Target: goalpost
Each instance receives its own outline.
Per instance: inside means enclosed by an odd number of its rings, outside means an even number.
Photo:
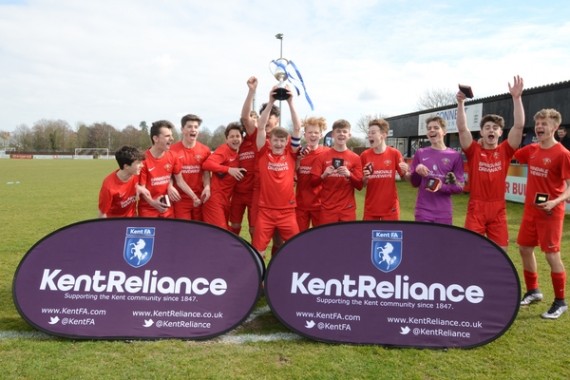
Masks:
[[[109,148],[75,148],[73,158],[76,159],[109,159]]]

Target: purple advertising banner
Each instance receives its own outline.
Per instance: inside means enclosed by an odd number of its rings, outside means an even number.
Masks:
[[[250,314],[260,294],[260,285],[264,270],[262,259],[244,240],[225,230],[203,223],[168,219],[130,218],[126,219],[97,219],[66,226],[41,240],[27,252],[16,270],[13,286],[15,304],[22,317],[33,326],[48,333],[64,337],[94,339],[147,339],[166,338],[205,339],[215,337],[236,327]]]
[[[520,284],[516,270],[507,255],[495,244],[482,236],[461,228],[445,225],[409,222],[352,222],[326,225],[309,230],[288,241],[271,261],[266,274],[265,291],[270,307],[279,320],[292,330],[308,338],[329,342],[434,348],[467,348],[489,343],[503,334],[513,322],[519,309]]]

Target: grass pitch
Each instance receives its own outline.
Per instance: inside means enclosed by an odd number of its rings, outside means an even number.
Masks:
[[[35,332],[18,314],[12,300],[12,278],[20,259],[39,240],[49,233],[71,223],[96,217],[98,193],[102,179],[116,167],[115,160],[0,160],[0,377],[4,379],[36,379],[40,378],[79,379],[121,378],[138,379],[218,378],[271,379],[377,379],[534,379],[541,378],[570,379],[570,360],[566,352],[570,317],[567,313],[556,321],[541,320],[540,314],[546,310],[553,297],[548,267],[541,252],[537,252],[540,278],[546,302],[528,309],[522,309],[510,329],[501,337],[487,345],[467,350],[394,349],[377,346],[360,346],[321,343],[298,337],[278,322],[268,310],[265,300],[261,299],[251,318],[237,329],[219,338],[201,342],[174,340],[146,341],[75,341],[56,338]],[[508,203],[508,211],[511,242],[508,253],[519,271],[521,267],[515,240],[522,213],[522,204]],[[399,183],[403,220],[413,220],[415,190],[405,183]],[[462,226],[465,214],[467,195],[454,196],[454,225]],[[562,248],[564,263],[570,268],[568,256],[570,233],[565,230]],[[358,194],[359,218],[362,213],[363,194]],[[245,225],[241,234],[247,238]]]

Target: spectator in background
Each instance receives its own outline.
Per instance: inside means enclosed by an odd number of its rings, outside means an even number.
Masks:
[[[560,126],[558,130],[557,131],[557,140],[568,150],[570,150],[570,137],[568,134],[567,128],[564,126]]]

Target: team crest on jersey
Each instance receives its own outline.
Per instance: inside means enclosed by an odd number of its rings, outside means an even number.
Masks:
[[[126,262],[131,266],[137,268],[141,267],[148,263],[152,257],[153,253],[154,240],[155,236],[155,227],[127,227],[125,241],[123,256]]]
[[[392,165],[392,160],[388,159],[384,160],[384,163],[385,167],[391,167]]]
[[[446,158],[444,158],[441,160],[444,165],[446,166],[450,165],[451,162],[450,159]]]
[[[382,272],[387,273],[396,269],[400,264],[402,260],[403,233],[402,231],[380,230],[372,230],[372,240],[371,257],[373,265]]]
[[[170,173],[171,171],[172,173],[172,168],[173,168],[172,164],[168,163],[167,162],[164,167],[166,171]]]
[[[551,163],[551,159],[547,157],[546,157],[542,159],[544,166],[549,166]]]

